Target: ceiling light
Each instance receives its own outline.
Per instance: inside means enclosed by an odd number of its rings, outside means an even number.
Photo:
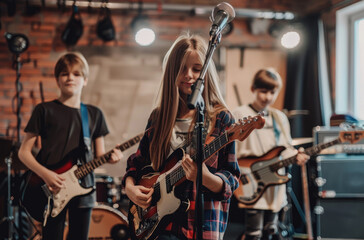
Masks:
[[[150,26],[148,17],[144,15],[139,14],[132,20],[131,25],[131,29],[135,36],[135,40],[138,44],[142,46],[146,46],[151,45],[154,41],[156,36],[154,31]]]
[[[101,7],[99,15],[99,19],[97,23],[96,32],[99,38],[100,38],[104,41],[110,41],[115,39],[115,28],[112,21],[110,9],[105,5],[107,4],[106,2],[104,6]]]
[[[299,44],[301,39],[300,34],[296,31],[289,31],[285,33],[284,33],[281,38],[281,45],[286,48],[288,49],[292,49],[298,46]]]
[[[148,28],[143,28],[136,32],[135,36],[135,40],[139,45],[144,46],[148,46],[152,44],[154,42],[155,38],[155,34],[153,30]]]
[[[71,17],[68,22],[65,29],[62,34],[61,38],[63,42],[67,45],[75,45],[81,37],[83,33],[83,25],[80,13],[77,6],[73,3],[72,9],[72,13]]]

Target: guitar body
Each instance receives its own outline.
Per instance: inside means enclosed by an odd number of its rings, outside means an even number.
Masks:
[[[187,211],[189,207],[189,200],[183,201],[175,196],[175,186],[169,185],[167,175],[182,164],[178,161],[182,159],[183,153],[182,149],[178,149],[168,158],[167,163],[162,172],[154,172],[150,165],[148,166],[146,171],[150,173],[144,173],[138,184],[148,188],[154,187],[154,192],[152,198],[152,205],[145,210],[131,202],[129,213],[129,227],[130,227],[133,239],[148,239],[152,240],[157,238],[161,230],[162,230],[167,226],[174,214],[183,211]],[[158,187],[156,187],[156,183],[158,183]]]
[[[264,155],[257,157],[253,157],[249,158],[239,159],[238,162],[242,174],[239,183],[239,187],[235,190],[234,194],[239,202],[248,205],[253,204],[258,201],[261,196],[264,192],[269,186],[282,184],[287,182],[291,179],[289,175],[280,175],[274,170],[270,168],[271,165],[279,161],[279,157],[281,153],[286,147],[280,146],[272,149]]]
[[[51,212],[50,216],[54,218],[64,209],[67,204],[73,197],[90,193],[93,191],[93,187],[88,188],[84,188],[80,185],[78,180],[74,173],[78,166],[74,164],[72,167],[72,162],[68,161],[63,167],[56,169],[52,170],[56,172],[61,175],[61,177],[65,178],[64,185],[65,187],[60,190],[57,194],[53,195],[50,204],[51,204],[50,208]],[[47,188],[43,180],[33,173],[29,171],[28,176],[29,180],[27,185],[24,190],[22,200],[22,204],[33,218],[38,221],[42,222],[44,219],[44,212],[48,204],[48,200],[47,191],[43,190]]]

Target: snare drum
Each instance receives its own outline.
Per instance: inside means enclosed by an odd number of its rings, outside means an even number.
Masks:
[[[109,176],[96,176],[96,201],[100,203],[104,203],[111,204],[115,203],[120,200],[120,191],[118,186],[115,182],[113,177]]]
[[[128,222],[127,218],[123,213],[118,210],[108,206],[104,205],[100,205],[95,207],[92,211],[90,227],[89,236],[89,240],[96,240],[94,239],[101,240],[105,239],[120,240],[125,240],[130,239],[130,236],[128,226]]]

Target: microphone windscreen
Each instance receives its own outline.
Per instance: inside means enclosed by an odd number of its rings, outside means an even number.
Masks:
[[[215,18],[215,17],[220,10],[225,11],[228,15],[229,17],[227,22],[231,22],[235,17],[235,11],[233,7],[228,3],[224,2],[218,4],[214,9],[211,17],[213,22]]]

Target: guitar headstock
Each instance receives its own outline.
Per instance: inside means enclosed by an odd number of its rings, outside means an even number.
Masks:
[[[253,116],[244,117],[243,119],[239,119],[237,123],[233,124],[228,130],[228,135],[230,140],[234,140],[237,139],[240,141],[242,141],[246,139],[254,129],[259,129],[263,127],[265,123],[265,119],[263,118],[263,114],[258,114],[258,115],[251,117]]]
[[[339,132],[339,138],[341,142],[350,142],[352,144],[357,142],[364,138],[364,130],[360,130],[356,131],[343,131]]]

